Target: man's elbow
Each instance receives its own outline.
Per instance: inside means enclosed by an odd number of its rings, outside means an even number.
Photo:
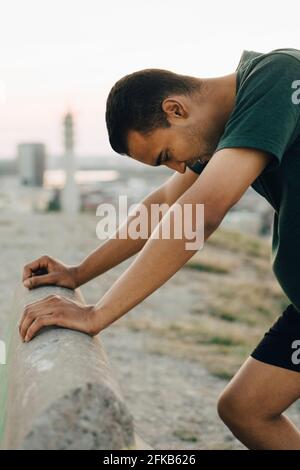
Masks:
[[[204,225],[204,239],[206,240],[211,234],[215,232],[221,223],[221,221],[206,221]]]
[[[205,230],[212,233],[213,232],[219,227],[227,212],[224,212],[220,213],[216,211],[209,212],[204,210],[204,222]]]

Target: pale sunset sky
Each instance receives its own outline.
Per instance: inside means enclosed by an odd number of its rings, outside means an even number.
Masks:
[[[111,153],[107,137],[104,117],[106,97],[114,82],[126,74],[144,68],[162,68],[199,77],[222,76],[233,72],[244,49],[266,52],[276,48],[287,47],[300,48],[300,0],[289,0],[278,2],[252,0],[247,2],[211,0],[38,0],[1,0],[0,32],[0,158],[14,156],[17,143],[35,141],[46,143],[48,154],[60,154],[62,149],[61,124],[63,113],[68,109],[73,110],[76,120],[76,152],[80,155],[106,155]]]

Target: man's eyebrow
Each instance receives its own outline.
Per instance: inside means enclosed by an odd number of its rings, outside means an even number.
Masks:
[[[156,160],[156,162],[154,166],[160,166],[161,164],[161,162],[164,151],[161,151]]]

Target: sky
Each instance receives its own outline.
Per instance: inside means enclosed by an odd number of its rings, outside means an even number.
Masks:
[[[110,89],[119,78],[136,70],[154,67],[203,78],[229,74],[235,70],[241,54],[244,49],[264,52],[283,47],[300,48],[300,0],[287,0],[278,3],[254,0],[247,2],[211,0],[49,0],[0,0],[1,11],[0,20],[0,158],[14,157],[18,142],[45,142],[48,154],[59,155],[62,151],[62,119],[65,112],[71,110],[74,114],[76,125],[76,154],[81,155],[107,155],[111,153],[105,125],[105,102]]]

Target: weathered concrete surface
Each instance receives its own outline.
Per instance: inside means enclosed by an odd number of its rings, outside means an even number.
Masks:
[[[23,343],[19,337],[18,324],[25,305],[51,294],[57,294],[84,302],[83,298],[79,290],[74,291],[53,286],[43,287],[29,291],[21,285],[17,290],[10,320],[11,326],[8,341],[8,361],[2,381],[2,394],[5,398],[2,411],[2,430],[1,449],[109,449],[150,448],[135,434],[133,419],[126,406],[119,386],[115,379],[99,337],[92,338],[84,333],[57,327],[45,327],[30,343]]]

